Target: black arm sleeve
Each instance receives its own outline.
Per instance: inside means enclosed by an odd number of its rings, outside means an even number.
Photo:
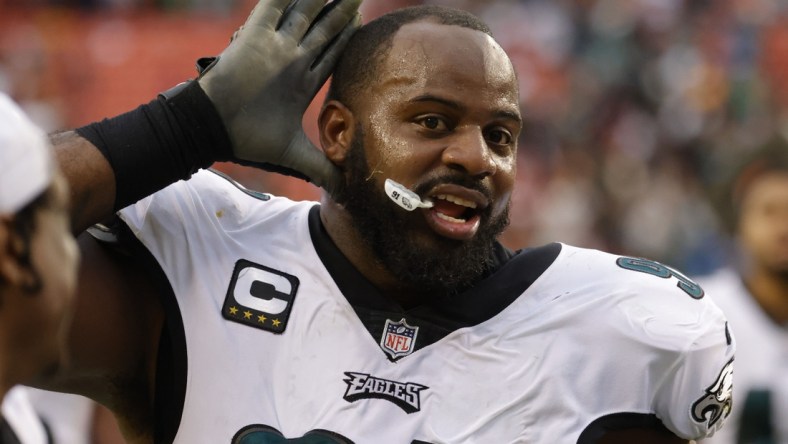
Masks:
[[[208,167],[215,161],[231,160],[232,154],[231,142],[215,108],[196,81],[190,81],[179,88],[174,94],[164,95],[127,113],[79,128],[75,131],[98,148],[109,162],[115,174],[116,185],[115,210],[121,209],[157,191],[178,180],[186,179],[199,169]]]

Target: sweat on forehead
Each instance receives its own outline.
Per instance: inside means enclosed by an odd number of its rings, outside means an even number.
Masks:
[[[477,31],[492,36],[489,27],[477,17],[465,11],[446,7],[430,5],[406,8],[394,11],[378,18],[363,26],[351,39],[338,62],[333,74],[329,91],[325,100],[337,100],[351,107],[355,97],[359,97],[371,80],[375,78],[378,69],[388,53],[395,35],[404,25],[417,22],[428,22],[461,27]]]

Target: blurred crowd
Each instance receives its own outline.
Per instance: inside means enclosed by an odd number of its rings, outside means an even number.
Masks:
[[[708,273],[723,264],[731,249],[725,218],[715,211],[717,195],[740,159],[774,136],[788,137],[788,0],[460,0],[365,0],[362,8],[366,21],[394,8],[423,3],[443,4],[470,10],[488,22],[518,70],[525,127],[520,137],[518,181],[505,243],[512,247],[540,244],[555,240],[658,260],[693,274]],[[9,93],[46,129],[55,130],[80,125],[130,108],[194,74],[194,59],[219,52],[253,5],[251,0],[0,0],[0,89]],[[228,164],[218,166],[252,188],[302,199],[315,199],[319,192],[309,184]],[[319,102],[315,102],[304,119],[313,136]]]

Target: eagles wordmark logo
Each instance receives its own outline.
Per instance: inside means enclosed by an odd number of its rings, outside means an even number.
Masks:
[[[408,414],[419,411],[421,402],[420,397],[421,391],[430,388],[424,385],[410,382],[405,383],[378,378],[365,373],[351,372],[344,372],[348,378],[343,381],[347,383],[347,389],[343,398],[347,401],[352,403],[361,399],[370,399],[374,398],[386,400],[391,402],[403,409]]]
[[[706,394],[694,402],[691,408],[691,415],[694,421],[701,423],[705,423],[709,430],[718,430],[731,411],[732,403],[733,358],[722,369],[716,381],[706,389]]]
[[[285,329],[299,284],[299,280],[295,276],[261,265],[240,258],[236,264],[222,310],[222,314],[226,319],[257,328],[281,334]]]

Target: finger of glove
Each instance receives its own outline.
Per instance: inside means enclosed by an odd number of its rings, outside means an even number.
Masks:
[[[318,177],[321,179],[313,182],[318,186],[324,189],[332,196],[336,197],[344,188],[346,183],[345,178],[341,171],[334,165],[329,163],[329,169],[323,172]]]
[[[280,33],[284,33],[288,35],[296,41],[300,42],[307,31],[320,12],[324,5],[324,0],[295,0],[285,12],[277,29]]]
[[[354,18],[342,31],[315,59],[310,69],[315,75],[319,85],[322,85],[332,72],[339,58],[350,39],[361,25],[361,17],[359,13]]]
[[[280,163],[294,169],[310,178],[313,183],[326,189],[330,192],[338,189],[344,181],[344,177],[338,167],[329,160],[322,151],[315,147],[302,131],[294,140],[293,143],[283,157]]]
[[[244,25],[237,31],[241,31],[246,26],[262,26],[271,29],[275,29],[281,21],[284,13],[288,6],[293,0],[260,0],[251,12]]]
[[[360,25],[360,17],[358,10],[362,0],[336,0],[324,8],[331,8],[324,16],[322,13],[318,21],[312,25],[307,34],[301,42],[300,46],[305,50],[309,52],[322,52],[325,46],[339,35],[347,30],[349,25],[354,33]]]

